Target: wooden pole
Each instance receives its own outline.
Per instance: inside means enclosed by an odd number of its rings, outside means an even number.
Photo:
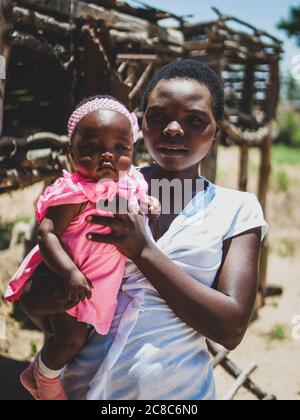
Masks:
[[[149,63],[141,77],[136,84],[132,91],[130,92],[129,97],[130,100],[133,100],[135,97],[137,95],[148,80],[153,69],[153,63]]]
[[[248,177],[249,157],[249,149],[246,143],[245,145],[241,146],[240,149],[240,158],[239,179],[239,190],[243,191],[247,191],[248,183]]]
[[[264,212],[265,217],[267,218],[267,195],[269,187],[270,178],[272,167],[272,159],[271,154],[273,138],[272,133],[272,122],[275,115],[279,97],[280,78],[279,71],[279,64],[275,60],[270,67],[270,75],[268,83],[267,104],[267,119],[269,123],[269,132],[264,141],[261,148],[261,162],[258,192],[258,196]],[[266,237],[262,244],[260,260],[260,276],[261,282],[260,286],[263,298],[263,302],[266,295],[267,287],[267,278],[268,262],[269,250],[268,237]]]
[[[241,111],[246,115],[252,115],[252,107],[255,88],[255,64],[252,62],[248,62],[245,68],[243,88],[242,97]],[[240,160],[239,183],[239,189],[242,191],[247,191],[248,183],[249,152],[248,146],[246,144],[240,147]]]
[[[265,217],[267,217],[267,196],[271,171],[271,158],[272,136],[272,130],[270,126],[270,133],[265,139],[262,145],[260,154],[261,156],[261,162],[259,180],[259,185],[258,196],[264,212]],[[260,260],[260,266],[259,270],[260,280],[260,292],[262,293],[263,301],[265,295],[267,283],[268,254],[268,241],[267,236],[262,244]]]
[[[3,129],[4,102],[5,95],[6,75],[11,49],[11,45],[10,40],[8,36],[8,31],[12,30],[11,29],[11,25],[7,24],[4,16],[5,14],[5,8],[10,5],[6,2],[1,2],[0,7],[0,136],[1,136]]]
[[[217,165],[218,151],[218,147],[220,143],[221,135],[221,131],[220,131],[209,153],[203,160],[201,163],[201,174],[210,181],[214,183],[216,181],[217,173]],[[218,64],[214,66],[214,69],[221,79],[222,77],[222,67],[223,51],[219,56]]]
[[[201,163],[201,175],[210,181],[214,183],[216,181],[217,171],[217,164],[218,148],[220,136],[219,135],[217,139],[214,143],[209,153]]]

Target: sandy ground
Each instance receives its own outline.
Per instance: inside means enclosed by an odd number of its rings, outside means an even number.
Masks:
[[[260,310],[258,319],[251,325],[243,342],[230,356],[240,369],[245,369],[254,362],[259,367],[251,376],[262,390],[275,395],[281,400],[300,400],[300,340],[293,339],[292,332],[295,327],[292,323],[294,317],[300,314],[300,284],[299,280],[300,264],[300,222],[298,210],[300,203],[300,166],[280,166],[280,170],[288,174],[289,180],[288,190],[281,192],[276,191],[274,181],[269,195],[268,218],[270,225],[269,243],[271,248],[268,271],[268,283],[283,287],[284,292],[282,297],[267,299],[266,306]],[[18,374],[24,367],[24,362],[29,361],[42,344],[43,338],[39,332],[25,329],[10,316],[11,308],[0,300],[0,399],[27,399],[28,397],[18,384]],[[1,223],[27,218],[33,215],[34,202],[43,185],[38,184],[23,191],[1,196],[0,217]],[[218,184],[235,188],[238,170],[238,150],[234,149],[222,149],[219,158]],[[19,245],[10,250],[0,251],[0,290],[4,288],[9,276],[13,274],[22,257],[23,247]],[[218,394],[221,399],[234,382],[221,368],[216,368],[216,377]],[[258,162],[258,153],[252,152],[251,159],[250,191],[256,192],[257,178],[255,169]],[[241,390],[236,399],[255,399],[248,392]],[[6,336],[7,340],[3,341],[1,335],[5,335],[4,324],[6,324]]]

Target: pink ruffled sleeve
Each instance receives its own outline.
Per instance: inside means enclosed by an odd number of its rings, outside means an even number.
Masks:
[[[55,183],[46,188],[42,195],[39,198],[36,205],[36,216],[39,223],[44,219],[48,209],[51,207],[67,204],[78,204],[82,203],[86,201],[86,197],[83,193],[82,189],[80,188],[80,184],[77,184],[76,179],[77,174],[73,174],[63,171],[63,177],[57,179]]]
[[[132,165],[130,172],[129,171],[129,176],[135,184],[136,186],[136,195],[139,200],[144,201],[145,201],[146,198],[148,194],[148,190],[149,188],[147,183],[143,175],[133,166]]]

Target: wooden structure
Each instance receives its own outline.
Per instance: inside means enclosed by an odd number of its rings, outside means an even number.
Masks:
[[[261,157],[258,196],[265,212],[271,164],[272,122],[275,117],[279,93],[279,62],[282,44],[277,39],[236,18],[221,15],[215,8],[218,18],[214,21],[190,25],[182,18],[147,6],[133,7],[121,1],[111,0],[1,0],[0,54],[5,58],[7,66],[7,79],[0,82],[0,176],[0,194],[30,185],[35,182],[57,176],[69,163],[66,157],[67,144],[66,123],[72,109],[82,98],[95,94],[113,94],[142,116],[140,106],[143,89],[155,71],[161,66],[178,58],[191,57],[208,63],[223,77],[226,94],[226,114],[219,140],[223,144],[234,144],[240,146],[240,170],[238,186],[241,190],[247,191],[248,177],[249,149],[256,146],[261,150]],[[216,175],[218,142],[202,164],[202,174],[214,182]],[[265,292],[268,249],[266,240],[262,251],[260,267],[262,296]],[[173,17],[178,23],[174,29],[168,29],[160,25],[160,20]],[[140,143],[137,149],[137,159],[146,153]]]
[[[261,154],[258,195],[265,212],[271,164],[272,122],[275,117],[279,93],[279,62],[282,43],[273,37],[236,18],[222,15],[215,9],[217,17],[214,21],[190,25],[184,18],[144,5],[134,7],[118,0],[0,0],[0,52],[6,63],[7,78],[0,81],[0,194],[28,186],[38,181],[51,179],[60,174],[63,168],[68,168],[66,126],[68,117],[76,104],[84,97],[97,94],[110,94],[116,96],[142,117],[141,100],[144,88],[155,71],[163,65],[180,58],[194,58],[205,62],[213,67],[224,79],[226,98],[226,111],[218,142],[202,164],[202,174],[214,182],[216,176],[218,144],[238,145],[240,149],[240,171],[238,185],[241,190],[247,191],[248,178],[249,148],[259,147]],[[226,354],[217,354],[217,359],[238,381],[228,398],[232,398],[239,386],[243,384],[260,399],[269,399],[267,395],[257,389],[248,378],[251,368],[243,374],[230,364]],[[260,262],[261,296],[265,295],[268,248],[265,240]],[[147,159],[142,140],[137,146],[137,160]],[[160,22],[167,18],[173,18],[178,23],[172,28],[163,27]],[[212,353],[216,354],[217,350],[211,346]]]
[[[254,363],[250,364],[245,370],[241,370],[230,360],[229,355],[230,352],[219,347],[214,343],[208,340],[208,347],[210,352],[214,358],[213,363],[215,369],[220,366],[229,376],[235,380],[234,383],[227,393],[222,397],[222,400],[233,400],[238,393],[241,389],[246,390],[256,398],[259,400],[272,401],[278,399],[273,395],[271,395],[261,390],[253,381],[250,377],[253,372],[257,369],[257,365]]]

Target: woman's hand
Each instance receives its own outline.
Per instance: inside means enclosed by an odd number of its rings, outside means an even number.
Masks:
[[[116,246],[121,253],[132,260],[141,256],[143,250],[151,244],[151,239],[149,238],[145,229],[143,214],[137,214],[131,211],[126,200],[121,197],[117,197],[115,209],[127,209],[127,213],[123,211],[121,215],[117,210],[114,218],[101,216],[89,216],[86,220],[87,222],[92,224],[111,228],[112,233],[107,235],[103,235],[95,233],[90,233],[86,238],[95,242],[110,244]]]

